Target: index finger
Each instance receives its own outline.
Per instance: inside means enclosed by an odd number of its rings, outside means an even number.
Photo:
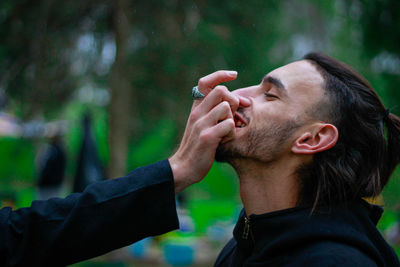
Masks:
[[[216,86],[221,83],[230,81],[235,80],[237,76],[237,71],[220,70],[208,75],[201,78],[198,83],[198,87],[199,91],[205,95],[206,95]]]
[[[201,116],[206,114],[212,109],[219,104],[224,101],[228,102],[228,103],[231,108],[231,113],[235,113],[240,103],[240,99],[234,94],[228,91],[228,89],[224,86],[217,86],[209,95],[205,97],[203,101],[198,105],[198,112]],[[192,106],[196,108],[196,105]]]

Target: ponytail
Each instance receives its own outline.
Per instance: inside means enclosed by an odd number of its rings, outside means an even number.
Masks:
[[[388,144],[387,145],[388,167],[387,172],[388,170],[388,175],[389,177],[396,167],[397,163],[398,165],[400,161],[400,118],[393,114],[388,112],[384,119],[386,123],[387,131]]]
[[[340,133],[337,143],[330,149],[314,154],[312,162],[298,169],[301,186],[301,191],[299,195],[300,203],[314,203],[314,208],[320,205],[326,205],[330,206],[339,203],[343,203],[365,197],[374,197],[379,195],[396,167],[400,162],[400,118],[386,110],[381,100],[371,85],[359,74],[349,66],[335,59],[319,53],[310,53],[303,58],[311,63],[321,75],[324,80],[323,87],[327,101],[322,103],[314,113],[315,118],[335,125]]]

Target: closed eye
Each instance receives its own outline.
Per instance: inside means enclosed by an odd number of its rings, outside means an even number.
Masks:
[[[278,99],[278,97],[267,92],[264,93],[267,98],[273,98]]]

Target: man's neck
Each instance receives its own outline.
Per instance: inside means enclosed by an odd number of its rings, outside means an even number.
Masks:
[[[261,214],[293,207],[297,204],[299,189],[298,183],[294,171],[297,165],[294,161],[282,160],[278,162],[274,162],[268,163],[256,161],[246,160],[246,162],[241,162],[238,164],[232,164],[238,173],[240,182],[240,195],[247,215],[256,214]]]

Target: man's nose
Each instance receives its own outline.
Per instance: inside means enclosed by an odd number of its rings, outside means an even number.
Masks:
[[[250,87],[242,88],[234,90],[232,93],[239,96],[247,98],[253,98],[254,96],[255,91],[254,88],[256,86],[252,86]]]

